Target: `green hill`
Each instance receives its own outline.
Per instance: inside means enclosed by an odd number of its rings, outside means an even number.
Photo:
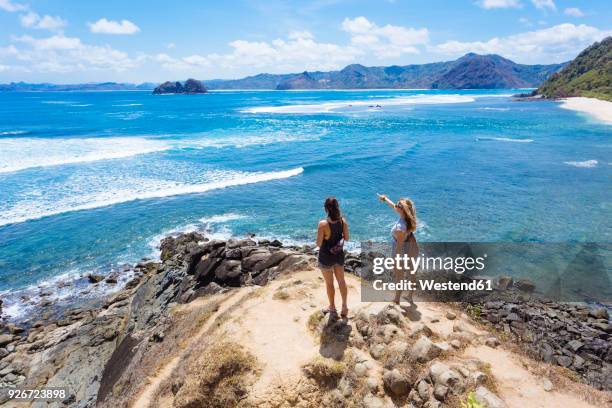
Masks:
[[[558,73],[553,75],[535,92],[548,98],[559,98],[577,96],[593,97],[610,101],[612,101],[612,37],[608,37],[603,40],[592,45],[580,53],[577,57]]]

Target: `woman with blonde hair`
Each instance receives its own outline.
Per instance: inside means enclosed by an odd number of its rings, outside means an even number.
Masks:
[[[393,226],[391,230],[393,241],[393,258],[398,254],[402,256],[406,254],[411,258],[418,258],[418,244],[414,235],[417,226],[416,209],[414,204],[409,198],[400,198],[396,204],[385,195],[378,194],[378,198],[392,208],[399,214],[399,219]],[[402,279],[406,279],[405,272],[411,273],[411,270],[400,270],[396,268],[394,271],[394,279],[397,283]],[[395,295],[394,302],[399,305],[402,292],[401,290],[397,290]],[[409,300],[412,304],[412,290],[409,293]]]
[[[345,218],[342,216],[338,201],[335,197],[330,197],[325,200],[324,207],[327,217],[319,222],[317,232],[317,246],[319,247],[318,262],[325,281],[329,305],[323,312],[328,313],[333,317],[337,318],[337,313],[335,305],[335,299],[334,276],[337,280],[342,302],[341,316],[344,320],[348,316],[347,295],[347,287],[344,276],[344,242],[349,239],[349,228]]]

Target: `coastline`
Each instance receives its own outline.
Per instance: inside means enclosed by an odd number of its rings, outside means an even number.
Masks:
[[[572,97],[559,100],[561,103],[561,108],[575,111],[587,114],[597,120],[612,126],[612,102],[602,100],[594,98],[582,97]]]
[[[172,357],[172,353],[180,353],[191,363],[189,355],[182,352],[181,341],[193,342],[193,347],[204,345],[193,333],[193,320],[205,322],[208,315],[219,307],[230,315],[218,314],[220,319],[230,330],[251,308],[260,307],[252,330],[261,331],[265,345],[270,341],[265,326],[277,323],[279,306],[286,311],[287,323],[302,327],[324,302],[320,276],[316,268],[316,250],[311,246],[286,246],[278,240],[245,238],[215,239],[196,232],[190,232],[161,239],[159,260],[139,262],[131,271],[125,270],[130,279],[120,290],[97,301],[58,308],[52,304],[43,305],[24,322],[4,322],[0,336],[0,376],[6,385],[23,387],[71,385],[72,396],[65,405],[72,406],[85,400],[105,406],[118,406],[119,401],[151,394],[142,386],[158,371],[160,362],[148,355]],[[501,359],[507,351],[495,350],[498,346],[512,350],[512,343],[534,359],[530,362],[535,368],[548,367],[549,373],[562,367],[594,388],[606,391],[612,390],[604,361],[611,331],[607,309],[585,305],[544,302],[530,296],[533,288],[526,291],[509,278],[496,282],[499,295],[493,299],[481,299],[478,309],[467,303],[418,302],[417,307],[421,322],[398,319],[395,307],[388,307],[386,302],[363,302],[359,294],[362,258],[347,252],[346,263],[347,279],[352,292],[351,307],[355,310],[348,320],[363,339],[348,345],[359,353],[359,341],[369,344],[378,338],[369,332],[362,313],[377,313],[408,331],[418,333],[407,339],[407,348],[421,335],[431,336],[429,326],[449,341],[431,344],[421,337],[412,347],[422,343],[436,350],[446,348],[444,353],[422,356],[435,365],[449,353],[463,353],[464,348],[485,347]],[[225,341],[225,325],[220,323],[215,326],[220,332],[207,341]],[[242,297],[247,306],[223,309],[223,304]],[[266,349],[266,354],[257,356],[265,362],[278,358],[273,350]],[[250,344],[242,329],[233,335],[236,342]],[[373,357],[377,347],[394,348],[386,341],[369,345]],[[92,288],[103,283],[91,282]],[[269,301],[260,306],[263,297]],[[125,390],[117,396],[116,389]],[[53,363],[45,362],[50,355]],[[0,405],[5,401],[0,394]]]

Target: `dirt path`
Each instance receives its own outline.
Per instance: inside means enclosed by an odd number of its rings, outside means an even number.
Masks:
[[[185,347],[168,363],[159,369],[155,374],[144,381],[145,387],[138,396],[135,401],[130,408],[149,408],[153,397],[160,386],[166,379],[168,379],[179,363],[189,347]],[[218,309],[206,322],[197,333],[190,341],[190,343],[200,340],[203,335],[216,323],[216,319],[251,292],[245,291],[237,291],[230,295],[220,304]],[[206,299],[199,300],[187,305],[187,307],[196,307],[198,304],[210,300]]]
[[[323,284],[319,272],[311,270],[292,274],[290,278],[272,282],[261,295],[244,302],[235,312],[241,318],[226,327],[228,335],[238,338],[262,364],[261,374],[251,390],[251,397],[255,400],[265,397],[270,386],[295,379],[301,375],[301,368],[304,363],[319,355],[319,342],[309,332],[307,323],[311,315],[318,312],[328,304]],[[349,304],[360,304],[359,282],[354,276],[347,276]],[[336,296],[339,302],[339,292]]]
[[[327,305],[324,283],[318,271],[307,270],[287,275],[271,282],[266,287],[247,287],[236,290],[220,303],[219,307],[184,348],[180,349],[175,356],[154,375],[147,379],[144,387],[131,408],[149,408],[161,385],[170,378],[181,360],[189,351],[203,343],[202,337],[210,334],[225,339],[230,339],[242,345],[256,358],[259,365],[257,378],[249,390],[249,400],[256,407],[283,406],[287,401],[286,387],[294,387],[303,380],[302,368],[305,363],[317,357],[326,356],[319,340],[308,329],[309,319]],[[538,407],[596,407],[582,400],[577,391],[568,389],[546,392],[540,378],[532,373],[522,365],[518,356],[500,347],[494,348],[483,346],[481,339],[455,356],[460,359],[476,359],[489,364],[496,384],[499,397],[505,401],[509,408]],[[437,341],[444,342],[455,338],[458,330],[472,333],[474,338],[482,338],[489,334],[473,325],[465,314],[455,311],[446,317],[451,310],[447,305],[439,303],[418,303],[418,307],[403,311],[409,325],[418,322],[426,324],[433,332]],[[360,301],[360,283],[357,277],[347,275],[346,279],[349,287],[349,305],[354,307],[353,313],[365,312],[370,315],[375,315],[387,307],[388,303],[381,302],[369,303]],[[383,370],[380,362],[372,358],[367,350],[359,350],[355,348],[353,352],[359,356],[360,360],[367,363],[375,377],[381,379]],[[202,305],[215,299],[203,298],[181,307],[186,308]],[[172,405],[172,396],[167,394],[161,406]],[[356,330],[352,313],[349,325]],[[218,328],[214,325],[222,321]]]
[[[544,390],[543,379],[535,376],[522,366],[515,355],[503,349],[495,349],[485,346],[472,346],[466,349],[464,356],[477,359],[490,364],[491,370],[497,384],[499,395],[506,403],[509,408],[551,408],[555,407],[574,408],[597,408],[574,395],[553,390],[548,392]]]

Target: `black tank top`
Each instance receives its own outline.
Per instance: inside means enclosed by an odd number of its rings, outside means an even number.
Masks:
[[[319,250],[318,260],[321,265],[325,266],[344,265],[344,251],[334,254],[330,252],[330,249],[338,244],[343,238],[343,219],[332,223],[328,218],[327,222],[331,230],[331,234],[329,238],[324,240]]]

